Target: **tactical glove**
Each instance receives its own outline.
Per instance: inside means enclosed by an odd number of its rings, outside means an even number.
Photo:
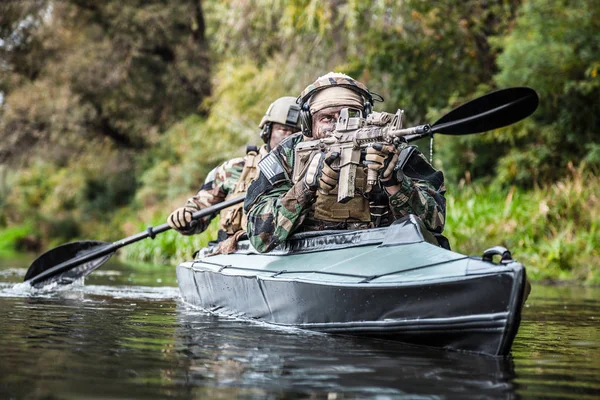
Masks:
[[[368,147],[367,147],[364,165],[365,164],[369,170],[376,171],[383,186],[392,186],[399,183],[398,174],[394,172],[398,159],[400,151],[394,144],[375,143]]]
[[[322,153],[318,153],[313,156],[309,164],[303,179],[306,186],[313,192],[318,190],[326,195],[338,185],[339,171],[334,170],[331,165],[340,155],[338,152],[331,152],[326,154]]]
[[[184,235],[190,235],[194,233],[198,222],[192,218],[193,213],[198,210],[192,208],[186,207],[182,207],[177,209],[171,213],[167,220],[168,225],[180,233]]]

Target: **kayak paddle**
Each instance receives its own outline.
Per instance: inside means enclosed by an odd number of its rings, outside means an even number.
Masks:
[[[81,241],[64,244],[46,252],[37,258],[30,266],[23,280],[35,287],[42,287],[51,283],[64,284],[69,284],[76,280],[89,274],[105,263],[115,251],[120,248],[147,238],[152,238],[172,228],[166,223],[155,227],[150,227],[145,231],[112,243],[97,241]],[[210,215],[230,206],[240,203],[244,200],[245,194],[196,212],[191,216],[195,220]]]
[[[539,104],[539,97],[533,89],[526,87],[512,87],[488,93],[459,106],[442,117],[432,125],[422,125],[415,127],[403,129],[407,142],[430,136],[436,133],[451,135],[464,135],[484,132],[510,125],[527,117],[535,111]]]

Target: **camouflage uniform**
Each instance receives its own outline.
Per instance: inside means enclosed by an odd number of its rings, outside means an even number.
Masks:
[[[254,146],[248,146],[245,158],[238,158],[228,161],[209,173],[204,185],[197,194],[189,199],[185,205],[173,211],[166,220],[169,226],[184,235],[190,235],[200,233],[206,229],[214,215],[208,216],[198,220],[193,220],[193,212],[213,206],[236,197],[240,197],[246,193],[251,181],[258,177],[258,164],[262,158],[266,156],[270,150],[271,146],[276,146],[282,139],[299,130],[300,126],[299,116],[300,110],[295,97],[285,96],[277,99],[268,108],[259,125],[261,129],[261,137],[265,143],[259,150]],[[219,251],[229,253],[235,251],[239,239],[245,232],[247,221],[243,212],[243,206],[241,202],[220,210]]]
[[[400,183],[401,190],[391,196],[379,187],[379,200],[370,199],[373,222],[367,225],[354,224],[350,222],[342,224],[330,224],[324,223],[319,227],[315,227],[313,221],[305,221],[311,217],[311,210],[314,206],[314,196],[300,189],[301,181],[293,185],[294,147],[305,138],[299,133],[289,137],[284,141],[267,156],[269,163],[280,172],[275,178],[268,179],[262,171],[258,178],[250,185],[244,207],[248,218],[247,233],[252,244],[258,252],[267,252],[285,240],[292,233],[305,230],[324,229],[356,229],[388,225],[396,219],[409,214],[415,214],[421,218],[429,230],[435,233],[442,233],[445,221],[445,206],[443,174],[432,167],[418,150],[414,150],[403,169],[404,177]],[[377,213],[385,218],[374,217],[373,209],[378,209]],[[369,192],[368,197],[377,197]]]
[[[245,162],[245,158],[235,158],[224,163],[210,172],[205,182],[197,194],[187,200],[185,206],[196,210],[197,211],[220,203],[233,193],[243,170]],[[206,229],[215,214],[199,219],[193,231],[185,232],[189,235],[201,233]]]

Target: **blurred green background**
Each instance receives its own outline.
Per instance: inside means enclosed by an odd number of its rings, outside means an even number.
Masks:
[[[165,221],[167,215],[199,189],[207,172],[223,160],[243,154],[244,144],[259,143],[258,122],[272,100],[285,95],[296,96],[308,84],[329,71],[346,72],[386,98],[377,110],[393,112],[403,107],[410,125],[431,122],[455,107],[490,90],[512,86],[530,86],[538,92],[541,105],[531,118],[509,127],[484,134],[460,137],[437,137],[435,145],[435,166],[446,173],[448,212],[446,233],[456,251],[477,255],[491,245],[507,245],[533,278],[600,284],[598,243],[600,238],[600,2],[581,0],[358,1],[354,0],[230,1],[104,0],[29,0],[1,2],[0,11],[0,254],[25,251],[39,253],[58,244],[75,239],[116,240]],[[187,238],[170,232],[120,250],[121,259],[175,265],[216,235],[215,223],[205,234]],[[423,142],[421,150],[428,153],[428,142]]]

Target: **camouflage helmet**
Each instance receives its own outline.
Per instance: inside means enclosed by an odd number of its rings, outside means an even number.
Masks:
[[[263,129],[268,122],[281,124],[300,129],[299,113],[300,108],[296,103],[296,98],[289,96],[279,98],[272,103],[267,110],[260,123],[259,128]]]
[[[330,72],[320,77],[314,82],[307,86],[298,97],[296,100],[301,109],[301,122],[303,135],[312,136],[312,129],[311,100],[317,94],[327,89],[335,87],[348,89],[359,95],[362,99],[361,110],[365,117],[372,112],[373,102],[378,101],[382,102],[383,98],[378,94],[370,91],[365,85],[345,74],[341,73]]]
[[[297,103],[301,105],[306,104],[310,101],[310,98],[320,91],[336,86],[340,87],[344,87],[357,93],[363,97],[365,101],[369,101],[372,105],[373,99],[372,94],[365,85],[360,82],[355,80],[349,76],[342,73],[337,73],[332,72],[320,77],[314,82],[309,85],[305,88],[297,99]]]

